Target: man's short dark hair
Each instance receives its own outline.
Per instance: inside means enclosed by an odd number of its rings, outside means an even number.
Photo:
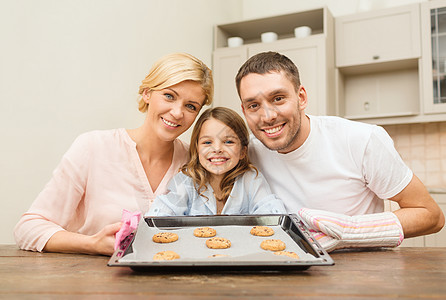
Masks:
[[[294,63],[286,56],[276,52],[263,52],[253,56],[246,61],[240,68],[235,78],[237,91],[240,97],[240,85],[242,78],[250,74],[250,73],[263,74],[274,72],[283,72],[288,79],[294,84],[296,91],[297,91],[300,85],[300,78],[299,74],[298,69]]]

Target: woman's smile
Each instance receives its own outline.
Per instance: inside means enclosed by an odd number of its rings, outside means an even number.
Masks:
[[[164,123],[168,126],[174,128],[179,127],[180,125],[173,122],[169,121],[164,118],[161,118]]]

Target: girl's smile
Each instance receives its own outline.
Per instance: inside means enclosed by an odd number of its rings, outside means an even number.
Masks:
[[[217,165],[225,163],[228,159],[224,157],[211,157],[209,160],[211,163]]]

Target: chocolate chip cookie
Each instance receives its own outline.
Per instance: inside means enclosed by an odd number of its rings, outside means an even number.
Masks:
[[[210,227],[199,227],[201,228],[196,228],[193,233],[195,237],[214,237],[216,234],[216,230]]]
[[[176,252],[172,251],[162,251],[157,253],[156,253],[153,258],[153,260],[171,260],[178,259],[181,257]]]
[[[295,252],[285,251],[277,251],[273,253],[276,255],[283,256],[287,256],[295,259],[299,259],[299,257]]]
[[[168,232],[161,232],[156,234],[152,237],[152,240],[157,243],[169,243],[174,242],[178,240],[178,236],[176,233]]]
[[[206,239],[206,244],[208,248],[215,249],[225,249],[231,247],[231,243],[228,239],[219,237],[214,237],[207,240]]]
[[[286,248],[286,244],[282,241],[277,239],[270,239],[266,240],[263,240],[260,245],[261,248],[265,250],[276,251],[280,251],[285,249]]]
[[[259,236],[271,236],[274,234],[274,230],[272,228],[265,226],[253,226],[250,232],[252,235]]]

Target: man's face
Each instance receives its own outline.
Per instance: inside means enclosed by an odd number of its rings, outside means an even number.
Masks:
[[[296,149],[300,146],[298,139],[303,112],[307,102],[305,90],[301,85],[297,91],[290,80],[281,72],[270,72],[272,73],[261,74],[251,73],[241,79],[240,86],[240,96],[242,103],[242,108],[249,127],[254,135],[268,148],[283,153],[287,153]]]

